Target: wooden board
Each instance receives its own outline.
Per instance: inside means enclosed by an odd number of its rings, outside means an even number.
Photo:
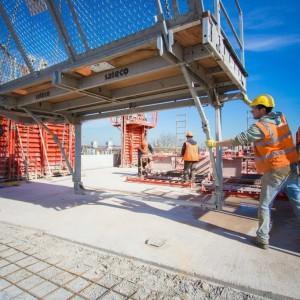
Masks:
[[[206,59],[199,60],[198,63],[200,66],[206,69],[207,69],[219,66],[217,62],[212,58],[204,58]]]
[[[214,80],[218,83],[222,82],[226,82],[230,81],[230,79],[226,73],[221,73],[213,75]]]
[[[49,88],[52,87],[51,81],[48,81],[41,83],[37,85],[33,85],[22,89],[13,90],[12,93],[13,94],[18,96],[22,96],[38,92]]]
[[[109,61],[110,64],[116,67],[126,66],[127,65],[136,62],[153,57],[158,55],[158,54],[157,50],[149,48],[150,49],[143,49],[137,50],[131,53],[121,57],[115,58]]]
[[[136,62],[149,58],[153,57],[158,55],[158,52],[154,44],[153,46],[149,46],[146,48],[142,48],[134,51],[128,54],[117,57],[106,62],[117,68],[123,66]],[[92,70],[90,66],[81,66],[81,67],[74,69],[73,68],[73,73],[78,74],[84,77],[88,77],[97,74],[97,73]]]
[[[198,44],[202,43],[202,29],[200,25],[196,25],[196,26],[190,28],[184,29],[186,30],[176,32],[174,36],[175,41],[176,41],[181,45],[184,47],[189,47]]]

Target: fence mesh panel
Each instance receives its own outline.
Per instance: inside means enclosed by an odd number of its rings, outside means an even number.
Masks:
[[[61,25],[66,28],[68,43],[72,46],[76,55],[83,54],[88,49],[94,49],[123,38],[148,28],[154,25],[157,12],[156,0],[51,0],[61,21]],[[40,70],[64,61],[69,58],[65,47],[45,0],[0,0],[0,4],[4,8],[25,51],[35,71]],[[0,23],[1,27],[0,36],[0,84],[28,74],[28,69],[22,57],[1,16]],[[166,19],[172,19],[175,15],[173,4],[175,0],[161,0],[164,15]],[[189,0],[177,0],[179,13],[183,15],[188,13],[189,8],[188,4]],[[87,41],[85,46],[83,40]]]

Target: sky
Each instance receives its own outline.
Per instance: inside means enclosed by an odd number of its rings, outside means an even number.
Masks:
[[[269,0],[259,1],[241,0],[240,3],[244,13],[245,43],[246,53],[245,51],[246,68],[249,75],[247,82],[247,92],[250,99],[261,93],[267,93],[273,96],[276,102],[276,111],[282,111],[286,116],[294,134],[300,125],[300,79],[299,75],[300,67],[300,23],[298,15],[300,8],[300,1],[279,1]],[[150,130],[148,139],[153,140],[164,134],[175,134],[176,130],[175,118],[177,114],[187,113],[187,129],[193,131],[196,138],[201,145],[204,140],[199,115],[194,107],[185,108],[158,112],[158,123],[156,128]],[[248,108],[240,101],[232,101],[224,106],[222,111],[223,139],[232,137],[246,129]],[[120,145],[120,134],[117,128],[112,127],[109,120],[100,120],[84,123],[83,128],[83,142],[88,144],[92,140],[96,140],[103,145],[108,139],[112,139],[115,144]],[[214,110],[210,108],[205,108],[213,134],[214,132]],[[230,12],[234,9],[231,5],[234,1],[227,0],[225,4]],[[249,123],[254,122],[250,118]]]

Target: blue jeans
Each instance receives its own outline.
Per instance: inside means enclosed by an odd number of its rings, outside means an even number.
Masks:
[[[279,171],[275,171],[267,173],[262,176],[262,188],[260,198],[260,203],[258,213],[259,223],[259,227],[257,231],[257,237],[261,242],[268,243],[269,239],[270,225],[271,218],[270,220],[271,209],[275,198],[280,191],[284,191],[287,195],[292,205],[295,215],[300,222],[300,184],[299,177],[296,172],[290,172],[289,168]]]

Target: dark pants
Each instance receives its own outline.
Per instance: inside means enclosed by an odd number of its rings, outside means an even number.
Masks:
[[[184,161],[184,180],[187,181],[192,180],[190,181],[195,182],[195,169],[197,162],[195,161]]]
[[[146,175],[146,168],[148,164],[150,161],[149,157],[146,155],[138,155],[138,174],[139,176],[144,175]]]

